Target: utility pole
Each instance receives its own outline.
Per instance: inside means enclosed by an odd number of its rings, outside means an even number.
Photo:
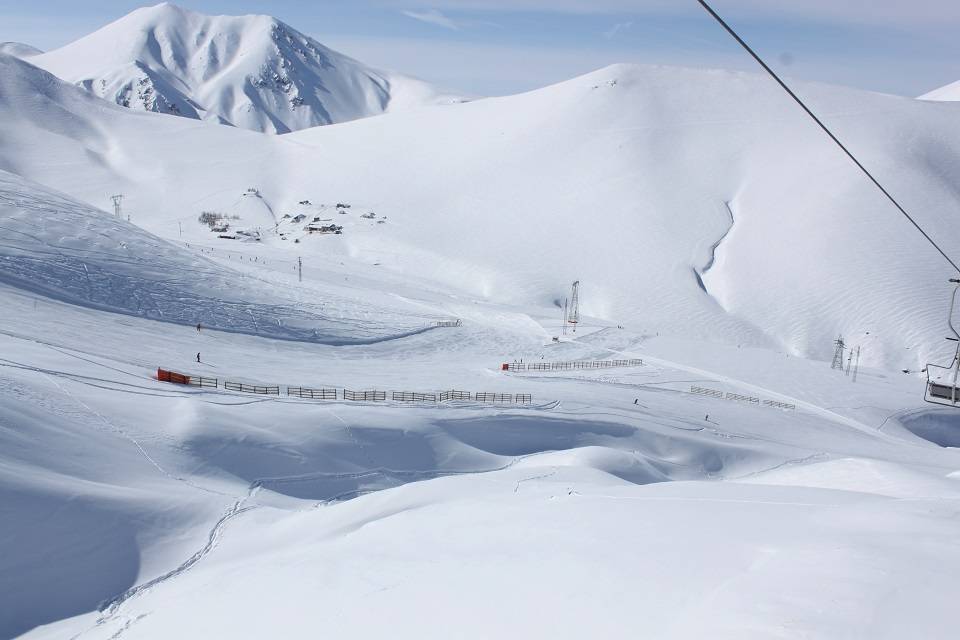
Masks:
[[[117,217],[121,217],[121,203],[124,196],[121,194],[110,196],[113,203],[115,216]]]
[[[179,233],[179,237],[183,238],[182,237],[182,224],[179,220],[178,223]]]
[[[843,354],[845,347],[844,341],[841,334],[834,343],[835,347],[835,351],[831,367],[833,369],[843,369]]]
[[[564,300],[562,322],[562,334],[566,336],[567,330],[567,318],[568,318],[567,314],[568,310],[568,300],[566,297]]]
[[[859,366],[860,353],[861,349],[859,345],[856,349],[856,358],[853,371],[852,380],[855,384],[856,380]]]
[[[298,281],[302,283],[302,258],[298,256]]]
[[[579,321],[579,288],[580,284],[579,280],[572,283],[572,289],[569,315],[568,320],[573,325],[573,332],[576,333],[576,326]]]
[[[854,353],[852,348],[848,350],[847,363],[845,373],[846,376],[849,376],[851,371],[851,365]]]

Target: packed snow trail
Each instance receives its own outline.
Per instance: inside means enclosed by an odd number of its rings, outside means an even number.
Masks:
[[[887,441],[893,443],[901,443],[900,439],[880,432],[878,428],[797,397],[789,395],[765,386],[753,384],[721,374],[663,359],[654,357],[647,354],[640,354],[612,349],[605,349],[609,352],[628,357],[641,358],[651,363],[677,370],[695,374],[702,377],[738,387],[756,393],[771,396],[784,402],[791,403],[812,413],[823,417],[832,422],[836,422]]]

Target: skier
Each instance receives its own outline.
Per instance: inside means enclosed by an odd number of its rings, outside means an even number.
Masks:
[[[198,363],[200,363],[201,362],[200,357],[200,353],[198,352],[196,356],[197,362]]]
[[[196,329],[199,334],[201,331],[201,323],[198,322],[197,326],[196,324]]]
[[[638,405],[638,398],[636,398],[633,403],[634,405]]]

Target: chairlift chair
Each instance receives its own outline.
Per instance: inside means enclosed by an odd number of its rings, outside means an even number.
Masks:
[[[960,279],[950,279],[950,282],[956,285],[952,294],[948,318],[948,326],[955,337],[946,339],[957,342],[957,346],[952,363],[948,366],[930,364],[926,365],[927,381],[924,399],[928,402],[939,405],[957,407],[960,403],[960,387],[958,387],[958,374],[960,374],[960,334],[952,323],[958,290],[960,290]]]

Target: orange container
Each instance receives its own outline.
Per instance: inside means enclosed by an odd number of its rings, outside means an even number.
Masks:
[[[182,374],[158,368],[157,373],[157,380],[167,382],[178,384],[190,384],[190,377]]]

